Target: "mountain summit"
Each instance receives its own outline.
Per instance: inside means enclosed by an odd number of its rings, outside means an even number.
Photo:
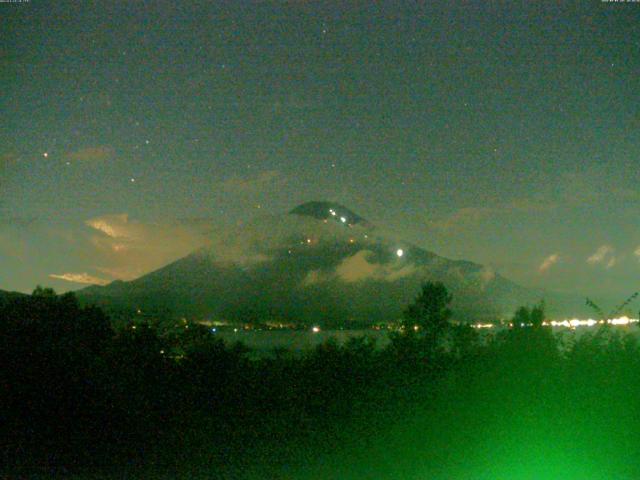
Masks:
[[[213,237],[210,245],[149,274],[128,282],[118,281],[105,286],[92,286],[77,293],[81,300],[100,304],[109,309],[137,309],[164,314],[249,322],[277,320],[304,324],[317,323],[328,325],[369,324],[399,319],[405,306],[412,301],[425,280],[442,280],[454,295],[455,318],[462,320],[493,319],[511,314],[517,306],[539,300],[542,293],[523,288],[499,275],[491,269],[469,261],[451,260],[406,242],[396,241],[377,235],[371,224],[348,208],[334,202],[314,201],[297,206],[287,214],[260,217]]]
[[[354,225],[359,224],[370,225],[367,221],[343,205],[334,202],[322,201],[312,201],[300,205],[291,210],[290,214],[305,216],[321,220],[330,220],[339,221],[348,225]]]

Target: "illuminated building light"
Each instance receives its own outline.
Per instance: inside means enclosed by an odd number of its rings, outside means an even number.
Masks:
[[[615,325],[627,325],[631,323],[637,323],[640,321],[637,319],[631,319],[627,316],[623,316],[623,317],[612,319],[608,321],[610,324]]]
[[[601,325],[605,323],[605,320],[585,319],[579,319],[576,318],[572,319],[568,319],[557,321],[544,322],[542,325],[554,327],[562,327],[574,329],[578,327],[592,327],[596,325]],[[638,323],[639,319],[632,319],[626,316],[606,320],[606,323],[614,326],[627,325],[634,323]]]

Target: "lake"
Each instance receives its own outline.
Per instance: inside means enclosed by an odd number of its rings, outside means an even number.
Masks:
[[[285,349],[295,354],[299,354],[314,348],[332,338],[336,340],[339,344],[343,344],[353,337],[368,337],[375,340],[378,348],[383,348],[389,344],[389,330],[361,329],[327,330],[314,331],[310,330],[240,330],[236,331],[226,330],[218,330],[213,334],[223,339],[228,344],[240,342],[255,352],[259,356],[270,353],[275,349]],[[554,333],[569,335],[575,333],[577,337],[584,333],[596,331],[593,326],[581,326],[574,329],[560,326],[553,326]],[[621,332],[630,332],[640,336],[640,329],[635,325],[619,325],[611,327]],[[498,333],[503,327],[482,328],[478,331],[484,336]]]
[[[368,329],[346,330],[322,330],[315,332],[311,330],[240,330],[236,332],[227,330],[218,331],[213,333],[221,338],[228,344],[232,344],[236,342],[241,342],[251,349],[265,353],[278,348],[286,349],[294,353],[300,353],[314,348],[331,338],[335,338],[338,343],[342,344],[354,337],[369,337],[375,340],[378,347],[383,348],[389,343],[388,330],[380,330]]]

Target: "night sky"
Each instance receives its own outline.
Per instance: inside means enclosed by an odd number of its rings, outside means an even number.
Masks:
[[[441,255],[483,263],[521,284],[587,295],[602,293],[623,298],[639,288],[640,266],[640,3],[569,2],[428,2],[246,2],[116,1],[76,2],[32,0],[28,3],[0,3],[1,30],[0,229],[0,289],[30,291],[39,283],[64,291],[84,287],[85,283],[134,278],[193,251],[231,226],[266,213],[283,213],[307,200],[339,201],[381,228]]]

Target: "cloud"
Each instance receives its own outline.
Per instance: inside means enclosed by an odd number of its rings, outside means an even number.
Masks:
[[[85,241],[82,247],[86,261],[91,261],[93,268],[114,279],[130,280],[161,267],[186,255],[207,244],[206,231],[211,229],[203,223],[196,225],[175,222],[161,223],[145,223],[131,219],[126,213],[99,216],[88,220],[84,224],[92,229],[85,237]]]
[[[318,271],[313,271],[308,274],[304,282],[306,284],[311,284],[336,278],[345,282],[351,283],[366,280],[379,280],[391,282],[415,273],[416,267],[412,264],[399,261],[391,262],[387,264],[371,263],[367,260],[373,252],[366,250],[362,250],[345,259],[338,265],[333,273],[325,274]]]
[[[226,242],[221,239],[215,239],[209,247],[209,252],[215,252],[215,255],[211,255],[215,262],[224,265],[237,265],[246,267],[272,260],[271,256],[259,251],[243,242],[234,243],[232,242]]]
[[[109,237],[114,238],[125,238],[129,236],[131,232],[127,214],[116,214],[112,215],[108,215],[91,219],[85,222],[86,225],[105,234]]]
[[[604,265],[608,269],[616,265],[617,261],[615,254],[615,250],[612,246],[608,245],[602,245],[590,256],[586,260],[588,264],[593,265]]]
[[[222,182],[221,189],[225,191],[252,193],[264,191],[265,189],[274,187],[274,186],[283,184],[285,180],[276,170],[268,170],[253,176],[247,177],[232,177]]]
[[[482,221],[489,217],[494,211],[493,209],[486,207],[465,207],[458,210],[448,217],[441,220],[430,222],[430,227],[447,232],[462,229],[479,224]]]
[[[373,252],[366,250],[362,250],[352,256],[347,258],[335,268],[335,274],[342,280],[348,282],[354,282],[369,279],[392,281],[410,275],[415,272],[415,265],[400,261],[384,264],[370,263],[367,259]]]
[[[449,233],[453,231],[460,231],[470,227],[474,227],[486,220],[493,217],[515,213],[535,213],[539,214],[551,211],[557,207],[557,204],[541,197],[523,197],[513,199],[506,202],[491,206],[487,206],[477,207],[473,206],[460,208],[447,217],[436,221],[430,222],[430,227]]]
[[[337,266],[334,273],[341,279],[347,282],[354,282],[365,279],[379,277],[382,273],[382,265],[367,262],[367,256],[370,252],[363,250],[354,255],[345,259],[342,263]]]
[[[83,148],[66,154],[66,158],[71,161],[88,162],[97,162],[109,160],[114,157],[114,151],[112,147],[108,146],[95,146]]]
[[[556,253],[554,253],[545,258],[538,268],[539,273],[543,273],[547,271],[560,260],[560,255]]]
[[[65,273],[63,274],[50,274],[49,277],[52,278],[80,284],[103,285],[110,283],[109,281],[104,279],[89,275],[88,273]]]

